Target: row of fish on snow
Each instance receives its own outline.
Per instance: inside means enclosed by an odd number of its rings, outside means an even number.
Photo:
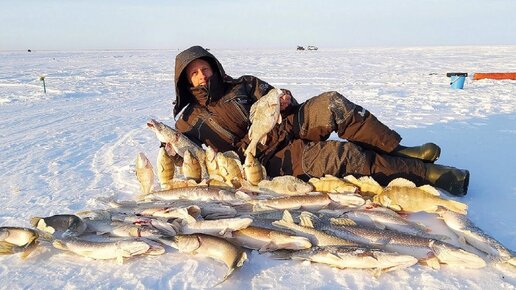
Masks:
[[[156,173],[161,189],[154,191],[155,172],[148,158],[142,153],[137,154],[136,174],[143,192],[136,201],[105,200],[106,209],[32,218],[31,222],[35,229],[15,227],[1,227],[0,254],[22,253],[27,257],[40,241],[51,242],[54,247],[95,259],[116,259],[121,263],[123,258],[141,254],[158,255],[165,253],[168,245],[180,251],[208,256],[224,263],[228,269],[227,276],[247,260],[245,248],[266,252],[273,251],[271,257],[279,259],[290,258],[322,263],[341,268],[372,269],[375,274],[411,266],[418,262],[436,268],[443,264],[471,268],[482,268],[488,262],[515,265],[512,253],[472,224],[466,217],[467,205],[440,197],[437,189],[427,186],[417,187],[409,181],[400,179],[394,181],[384,188],[369,177],[354,178],[353,176],[312,178],[307,183],[292,176],[279,176],[270,180],[264,177],[263,167],[249,153],[243,166],[234,153],[216,153],[208,147],[205,152],[166,124],[151,120],[149,126],[162,128],[159,134],[173,134],[177,140],[167,139],[166,144],[158,153]],[[436,213],[461,239],[431,233],[429,228],[403,217],[399,212],[415,212],[420,211]],[[200,164],[191,151],[204,154],[204,164],[209,178],[203,178]],[[180,151],[180,142],[188,150]]]
[[[264,168],[254,156],[254,149],[247,150],[244,165],[234,152],[216,152],[209,147],[203,149],[172,128],[158,121],[150,120],[147,125],[165,146],[159,149],[155,171],[145,154],[139,152],[136,162],[136,174],[142,192],[136,200],[126,201],[104,200],[106,208],[30,219],[34,228],[0,226],[0,254],[22,253],[25,258],[41,243],[51,244],[56,248],[94,259],[115,259],[120,263],[126,258],[137,255],[162,255],[171,247],[183,252],[210,257],[223,263],[228,269],[223,281],[248,259],[245,248],[270,253],[271,258],[304,260],[326,264],[339,268],[371,269],[375,275],[411,266],[417,263],[437,268],[442,264],[468,268],[481,268],[490,263],[514,269],[516,262],[512,252],[474,225],[466,216],[467,208],[465,204],[441,197],[438,190],[428,185],[417,187],[406,179],[397,179],[384,188],[369,177],[356,178],[352,176],[341,178],[330,176],[313,178],[306,182],[291,176],[280,176],[268,179]],[[432,233],[431,228],[406,218],[406,214],[421,211],[432,213],[450,229],[447,235]],[[161,188],[154,191],[156,174]]]

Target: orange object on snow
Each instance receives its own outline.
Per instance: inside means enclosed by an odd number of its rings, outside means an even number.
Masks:
[[[488,79],[493,79],[500,80],[507,79],[512,80],[516,80],[516,72],[511,72],[507,73],[474,73],[473,80]]]

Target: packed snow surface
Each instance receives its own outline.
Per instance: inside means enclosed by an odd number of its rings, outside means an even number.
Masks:
[[[0,158],[2,166],[0,173],[0,226],[30,226],[30,218],[102,208],[101,198],[133,200],[140,189],[133,169],[137,152],[144,152],[155,165],[159,142],[153,132],[145,127],[151,117],[173,126],[174,120],[171,111],[175,93],[173,85],[174,59],[179,50],[128,50],[121,51],[0,51]],[[516,70],[516,46],[464,47],[364,48],[309,51],[283,50],[210,50],[221,61],[229,75],[236,77],[246,74],[255,75],[275,86],[290,89],[297,100],[302,101],[325,91],[338,91],[354,102],[365,107],[403,136],[403,144],[410,146],[432,141],[443,147],[438,163],[470,169],[471,179],[468,196],[455,199],[468,204],[470,220],[510,249],[516,249],[516,172],[516,80],[473,80],[468,77],[463,90],[451,89],[446,72],[507,72]],[[113,260],[95,261],[53,248],[47,244],[38,248],[24,261],[17,255],[0,257],[0,282],[2,289],[159,289],[208,288],[218,283],[225,273],[224,266],[212,260],[179,253],[173,250],[156,257],[135,257],[120,265]],[[249,261],[218,288],[230,289],[343,289],[516,289],[516,271],[490,265],[480,271],[443,266],[439,271],[420,265],[384,274],[377,279],[365,270],[338,270],[324,265],[295,261],[279,261],[253,251],[249,253]],[[435,216],[419,214],[412,217],[437,223]],[[43,90],[42,75],[45,79],[46,95]]]

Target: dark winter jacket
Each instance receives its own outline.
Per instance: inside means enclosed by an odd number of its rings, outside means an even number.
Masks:
[[[174,117],[182,111],[176,123],[176,128],[188,137],[199,144],[203,143],[212,147],[217,151],[222,152],[234,150],[243,158],[243,152],[249,142],[247,135],[250,124],[249,116],[250,108],[254,102],[269,92],[274,87],[254,76],[245,76],[235,79],[225,74],[223,67],[213,55],[198,45],[179,53],[176,58],[175,73],[176,99],[174,109]],[[287,117],[280,126],[276,126],[269,134],[267,145],[257,147],[262,161],[279,149],[283,144],[287,144],[293,138],[292,127],[289,123]],[[185,74],[185,69],[189,63],[198,58],[205,60],[211,65],[214,74],[209,80],[208,85],[192,89]],[[286,115],[294,110],[297,102],[293,99],[293,105],[282,113]]]

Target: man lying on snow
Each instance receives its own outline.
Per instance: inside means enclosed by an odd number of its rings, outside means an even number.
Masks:
[[[357,176],[371,176],[381,184],[385,185],[395,178],[402,177],[419,184],[429,184],[442,188],[455,195],[466,195],[469,179],[469,171],[432,163],[440,156],[440,148],[432,142],[414,147],[400,146],[401,136],[382,123],[366,109],[353,103],[337,92],[325,92],[299,105],[288,90],[284,90],[280,100],[282,122],[268,133],[266,145],[258,144],[256,154],[270,176],[291,175],[307,180],[311,177],[321,177],[326,174],[341,177],[351,174]],[[174,109],[174,117],[184,109],[175,125],[177,129],[199,145],[203,143],[220,152],[235,150],[244,161],[244,152],[249,143],[248,130],[250,123],[249,117],[251,105],[271,90],[272,86],[256,77],[247,75],[236,79],[226,75],[221,63],[210,53],[199,46],[194,46],[176,55],[175,76],[176,99]],[[326,140],[332,132],[336,132],[339,137],[346,140]]]

